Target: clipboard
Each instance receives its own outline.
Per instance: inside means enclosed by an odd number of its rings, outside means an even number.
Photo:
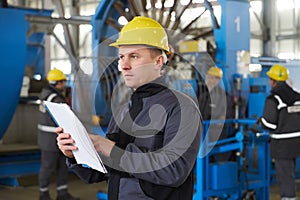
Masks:
[[[75,142],[79,150],[73,151],[74,156],[78,164],[88,165],[89,167],[94,169],[103,173],[108,173],[99,155],[94,147],[93,143],[86,130],[82,123],[66,103],[55,103],[47,101],[43,101],[44,104],[47,110],[50,114],[53,119],[58,126],[63,128],[65,132],[70,133]]]

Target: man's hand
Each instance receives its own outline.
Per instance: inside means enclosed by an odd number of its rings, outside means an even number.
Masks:
[[[99,135],[97,135],[89,134],[90,137],[92,141],[97,152],[102,154],[107,157],[109,157],[112,149],[115,144],[113,141],[106,139],[103,137]]]
[[[74,157],[73,150],[77,150],[79,148],[76,146],[74,146],[75,141],[74,141],[69,133],[65,133],[63,132],[63,128],[59,127],[57,127],[55,132],[58,134],[57,140],[57,144],[59,148],[65,156],[70,157],[68,158],[72,158]]]

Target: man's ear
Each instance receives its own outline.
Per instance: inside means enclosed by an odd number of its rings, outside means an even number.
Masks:
[[[163,55],[161,55],[157,57],[156,61],[156,65],[158,65],[162,66],[164,63],[164,59]]]

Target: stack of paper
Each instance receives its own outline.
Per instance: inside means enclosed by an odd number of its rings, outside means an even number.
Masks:
[[[84,164],[90,167],[103,173],[108,173],[100,157],[95,149],[93,144],[85,128],[81,122],[67,104],[61,103],[56,103],[44,101],[46,108],[58,126],[63,128],[65,133],[70,133],[72,137],[75,141],[75,145],[79,148],[77,149],[79,150],[73,151],[74,156],[78,164]]]

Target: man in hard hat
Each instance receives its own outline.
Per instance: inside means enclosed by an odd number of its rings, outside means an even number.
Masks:
[[[42,102],[40,106],[39,122],[38,126],[39,132],[38,139],[38,143],[41,150],[41,168],[39,174],[39,180],[40,200],[50,200],[49,187],[51,175],[56,174],[56,179],[57,200],[73,200],[78,199],[71,196],[68,192],[67,178],[68,174],[68,168],[65,162],[65,157],[58,148],[56,141],[57,134],[55,133],[55,129],[57,126],[53,120],[50,115],[46,110]],[[67,78],[65,74],[61,71],[57,69],[51,69],[47,75],[47,79],[49,83],[42,91],[40,95],[40,100],[44,101],[48,101],[58,103],[66,103],[66,99],[64,94],[66,87],[66,82]]]
[[[233,116],[233,106],[232,101],[228,93],[222,88],[221,88],[219,84],[222,79],[223,75],[223,72],[221,68],[215,66],[211,66],[213,67],[210,67],[206,74],[205,81],[209,92],[210,104],[207,112],[203,113],[204,120],[205,119],[221,119],[232,118]]]
[[[68,157],[68,165],[84,180],[89,183],[98,182],[108,177],[108,198],[113,200],[144,199],[170,199],[174,200],[191,199],[194,193],[193,170],[198,152],[202,129],[201,116],[199,111],[193,100],[187,96],[177,91],[168,88],[164,78],[161,74],[161,70],[167,60],[166,54],[169,50],[167,34],[162,26],[155,20],[140,16],[135,18],[123,27],[116,42],[110,45],[119,49],[119,64],[126,86],[133,89],[130,102],[120,107],[117,112],[113,112],[113,116],[109,125],[106,139],[98,135],[90,135],[96,150],[102,157],[109,171],[108,176],[90,168],[85,168],[77,164],[72,151],[77,150],[76,143],[68,133],[63,133],[62,128],[57,129],[58,136],[57,140],[60,149]]]
[[[271,137],[270,145],[271,157],[275,160],[276,180],[280,188],[280,195],[282,200],[296,200],[296,188],[294,170],[295,172],[295,159],[300,156],[299,148],[300,144],[300,94],[293,90],[286,82],[289,77],[289,72],[287,68],[278,64],[274,64],[267,73],[267,75],[270,79],[270,84],[272,88],[271,95],[266,98],[263,115],[260,120],[263,127],[270,129],[270,139]]]
[[[208,106],[202,108],[201,112],[205,120],[221,120],[230,119],[234,118],[234,106],[231,97],[219,84],[223,77],[223,73],[222,69],[216,66],[212,66],[207,70],[205,78],[205,82],[208,89],[208,93],[204,94],[208,100]],[[221,124],[211,124],[209,128],[209,135],[210,141],[216,141],[228,137],[226,130],[227,125],[223,123]],[[215,155],[211,157],[211,161],[227,161],[231,159],[233,152],[228,152],[224,153],[220,153]]]

